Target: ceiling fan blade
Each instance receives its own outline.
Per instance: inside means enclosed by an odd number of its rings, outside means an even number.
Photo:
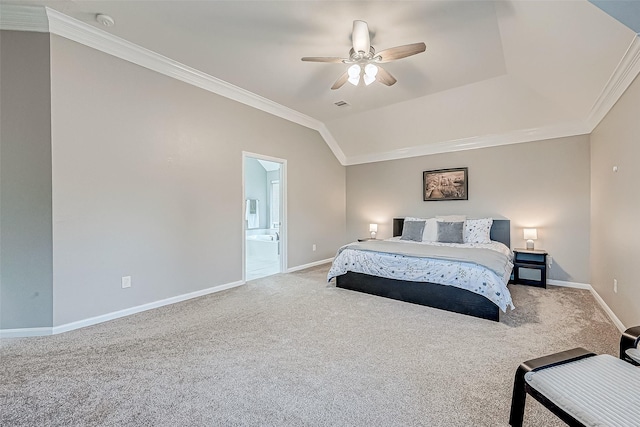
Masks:
[[[397,82],[397,80],[388,72],[384,69],[382,67],[378,66],[378,71],[376,75],[376,80],[385,85],[390,86],[391,86]]]
[[[342,62],[346,59],[343,58],[333,57],[304,57],[300,59],[303,61],[314,62],[335,63],[344,63]]]
[[[368,53],[370,50],[370,37],[369,33],[368,24],[364,21],[358,20],[354,20],[353,23],[352,41],[354,52],[363,52]]]
[[[425,43],[421,42],[391,48],[378,52],[375,57],[381,57],[380,63],[384,63],[414,55],[425,51],[426,47]]]
[[[339,89],[341,87],[347,82],[349,77],[348,72],[344,72],[336,81],[331,88],[333,90]]]

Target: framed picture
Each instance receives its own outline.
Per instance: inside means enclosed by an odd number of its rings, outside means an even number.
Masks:
[[[423,172],[423,195],[424,201],[466,200],[468,200],[468,168],[461,168],[445,169],[426,171]]]

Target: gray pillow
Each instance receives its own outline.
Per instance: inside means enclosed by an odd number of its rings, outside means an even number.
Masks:
[[[405,221],[403,226],[403,230],[402,235],[400,240],[407,240],[421,242],[424,229],[425,225],[425,221]]]
[[[464,222],[445,222],[437,221],[438,231],[438,242],[447,243],[464,243],[463,236]]]

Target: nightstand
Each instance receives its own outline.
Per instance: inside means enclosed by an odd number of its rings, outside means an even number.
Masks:
[[[530,250],[517,248],[513,250],[514,256],[513,283],[546,288],[547,267],[546,260],[547,252],[544,250]]]
[[[363,239],[358,239],[358,242],[361,242],[373,240],[378,240],[374,238],[361,238]]]

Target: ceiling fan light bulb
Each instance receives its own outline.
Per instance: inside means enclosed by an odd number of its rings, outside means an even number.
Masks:
[[[348,73],[349,77],[348,81],[352,84],[356,86],[358,85],[360,78],[361,67],[357,64],[354,64],[348,68]]]
[[[376,76],[378,72],[378,67],[373,64],[367,64],[365,67],[365,77],[368,76],[369,76],[374,79],[375,79]]]
[[[364,82],[367,86],[374,82],[376,80],[375,77],[368,74],[365,74],[363,77]]]

